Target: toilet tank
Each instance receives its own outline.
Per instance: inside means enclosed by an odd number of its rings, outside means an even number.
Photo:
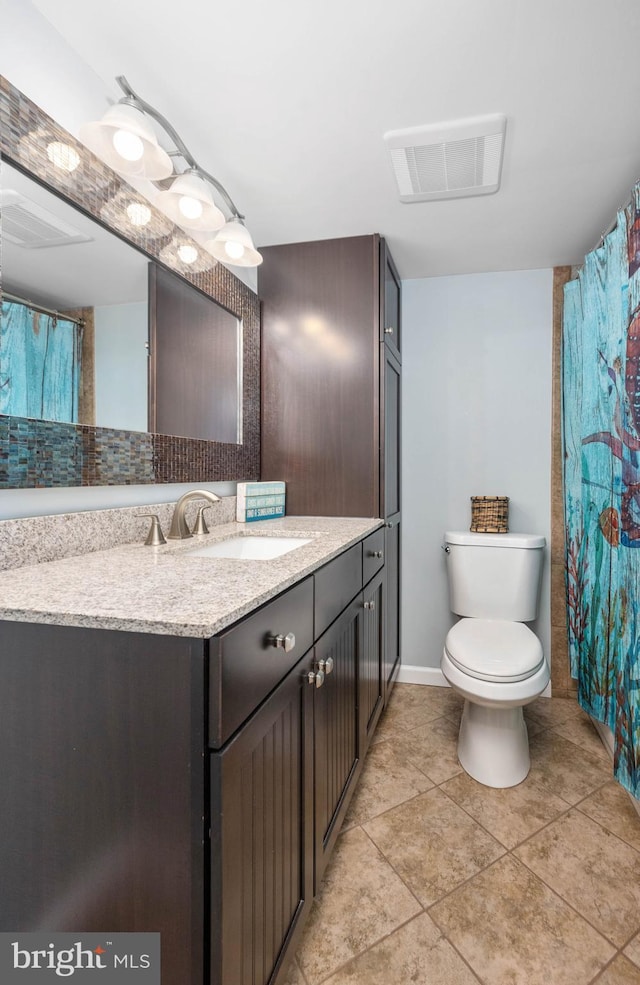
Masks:
[[[447,532],[444,539],[450,607],[453,612],[461,616],[472,618],[501,619],[519,622],[533,621],[537,615],[545,542],[544,536],[531,534],[487,534],[464,532]]]

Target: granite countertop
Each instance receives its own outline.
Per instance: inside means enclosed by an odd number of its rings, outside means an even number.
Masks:
[[[214,527],[208,536],[181,541],[170,541],[158,548],[132,543],[114,548],[0,572],[0,619],[6,620],[204,638],[212,636],[307,575],[380,526],[383,521],[372,518],[290,517],[247,524],[233,522]],[[239,535],[310,537],[312,542],[272,560],[239,560],[187,556],[190,551]]]

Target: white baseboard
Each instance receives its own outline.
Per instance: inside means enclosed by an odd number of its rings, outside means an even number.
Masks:
[[[397,678],[398,683],[420,684],[421,685],[431,686],[450,687],[444,676],[439,668],[410,665],[402,663]]]

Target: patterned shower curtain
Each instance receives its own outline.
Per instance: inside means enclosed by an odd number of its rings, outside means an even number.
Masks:
[[[81,364],[81,330],[78,324],[59,316],[55,317],[34,311],[28,305],[3,299],[0,326],[0,414],[61,422],[77,423]]]
[[[634,191],[630,206],[618,214],[616,226],[600,248],[587,255],[580,275],[565,286],[563,349],[563,418],[567,596],[569,643],[572,676],[578,680],[578,699],[582,707],[596,719],[608,725],[614,734],[614,773],[619,782],[636,797],[640,795],[640,184]]]

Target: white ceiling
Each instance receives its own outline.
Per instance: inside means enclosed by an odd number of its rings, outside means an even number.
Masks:
[[[244,214],[258,246],[376,232],[387,237],[403,278],[543,267],[579,262],[614,218],[640,173],[639,76],[640,4],[637,0],[307,0],[242,0],[237,3],[195,0],[158,4],[157,0],[111,0],[98,6],[82,0],[33,0],[42,13],[105,81],[123,73],[138,94],[168,117],[202,165],[222,181]],[[496,195],[450,201],[400,204],[383,140],[384,131],[495,112],[506,114],[508,120],[502,186]]]

